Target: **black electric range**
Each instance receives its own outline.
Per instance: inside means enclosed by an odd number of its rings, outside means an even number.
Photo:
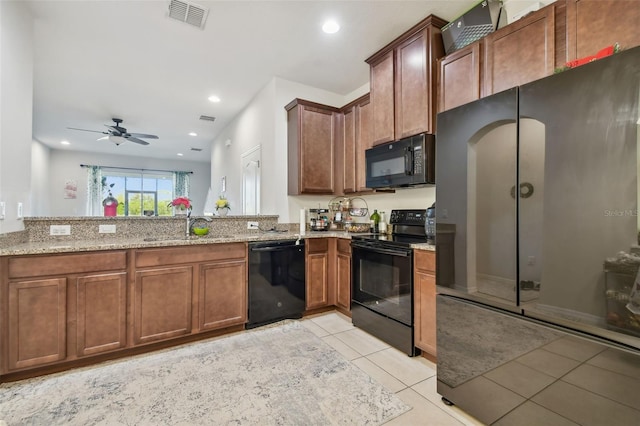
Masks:
[[[414,347],[413,318],[413,250],[411,244],[427,242],[424,225],[427,210],[393,210],[390,217],[391,234],[364,234],[352,235],[352,299],[351,308],[353,325],[358,327],[412,356],[419,354],[419,350]]]

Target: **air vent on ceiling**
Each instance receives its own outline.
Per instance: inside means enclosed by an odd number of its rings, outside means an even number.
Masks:
[[[209,121],[214,122],[216,118],[211,116],[201,115],[200,118],[200,120]]]
[[[208,10],[202,6],[189,2],[181,0],[170,0],[169,4],[168,15],[169,17],[189,24],[197,27],[203,29],[208,14]]]
[[[193,151],[200,152],[204,149],[200,148],[191,147],[190,150]]]

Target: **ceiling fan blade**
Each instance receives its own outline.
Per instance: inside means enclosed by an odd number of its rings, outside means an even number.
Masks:
[[[78,130],[80,131],[91,132],[104,134],[108,134],[107,132],[91,130],[77,128],[67,127],[67,129]]]
[[[137,143],[143,145],[149,145],[149,142],[147,142],[143,140],[139,139],[135,137],[126,137],[126,140],[132,142]]]
[[[130,137],[143,138],[154,139],[158,139],[158,136],[149,134],[135,133],[129,133],[127,135],[132,136]]]
[[[104,136],[98,139],[96,140],[98,141],[105,140],[109,139],[109,136]]]

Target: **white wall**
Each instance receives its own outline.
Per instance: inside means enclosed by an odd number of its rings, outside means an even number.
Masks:
[[[51,149],[45,145],[35,140],[32,141],[31,158],[31,207],[30,216],[47,216],[51,210],[50,199],[51,201],[50,182],[50,165]]]
[[[143,157],[113,155],[52,149],[50,153],[49,165],[49,178],[48,191],[50,195],[50,210],[44,213],[45,216],[84,216],[86,212],[87,188],[87,169],[79,166],[81,164],[124,167],[144,169],[155,169],[177,171],[193,171],[191,178],[190,198],[193,202],[193,214],[202,216],[206,195],[211,181],[209,163],[174,160],[165,160]],[[64,189],[66,181],[75,181],[77,185],[77,199],[64,199]],[[34,198],[38,195],[34,194]]]
[[[6,215],[4,220],[0,220],[0,233],[19,231],[24,229],[22,221],[17,219],[17,202],[23,203],[23,215],[30,215],[30,184],[32,124],[33,74],[33,28],[32,17],[26,5],[21,2],[0,1],[0,201],[6,202]]]

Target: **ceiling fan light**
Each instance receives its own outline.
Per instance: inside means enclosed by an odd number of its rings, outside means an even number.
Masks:
[[[117,136],[111,135],[107,138],[109,138],[109,140],[117,145],[119,145],[127,140],[123,137],[121,136]]]

